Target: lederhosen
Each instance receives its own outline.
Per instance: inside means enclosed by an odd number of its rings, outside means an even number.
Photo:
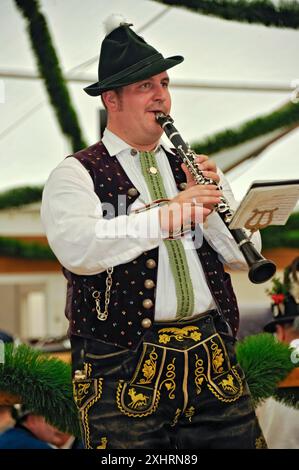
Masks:
[[[106,321],[98,320],[94,294],[100,293],[103,309],[106,286],[107,272],[89,276],[80,276],[63,269],[68,282],[66,314],[70,322],[70,332],[73,352],[74,396],[80,415],[85,446],[90,448],[254,448],[263,446],[264,442],[258,425],[242,370],[236,362],[234,345],[239,319],[237,303],[231,284],[229,275],[225,272],[217,254],[204,239],[202,247],[197,252],[217,309],[181,322],[154,322],[155,286],[157,281],[158,247],[143,253],[133,261],[114,267],[108,314]],[[125,213],[126,207],[134,202],[139,195],[115,156],[110,156],[101,142],[73,155],[89,172],[93,181],[95,191],[104,205],[109,202],[115,210],[110,217]],[[178,189],[185,178],[178,157],[167,153],[168,158]],[[122,203],[118,204],[118,194],[123,196]]]

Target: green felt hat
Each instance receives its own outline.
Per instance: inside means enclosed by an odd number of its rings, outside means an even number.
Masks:
[[[137,82],[158,74],[180,63],[185,59],[181,56],[174,56],[166,58],[153,47],[147,43],[142,37],[138,35],[130,28],[131,24],[124,22],[120,22],[104,39],[102,43],[99,61],[98,72],[98,81],[84,88],[85,92],[91,96],[97,96],[101,94],[105,91],[117,88]]]

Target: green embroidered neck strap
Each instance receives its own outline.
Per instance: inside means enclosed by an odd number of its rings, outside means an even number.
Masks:
[[[192,282],[187,262],[185,251],[181,240],[164,240],[164,243],[167,249],[171,268],[175,283],[177,302],[177,308],[176,317],[181,318],[189,316],[193,313],[194,305],[194,295]],[[167,196],[162,178],[159,172],[157,162],[154,154],[150,152],[140,152],[140,159],[142,172],[148,187],[151,196],[153,200],[167,198]]]

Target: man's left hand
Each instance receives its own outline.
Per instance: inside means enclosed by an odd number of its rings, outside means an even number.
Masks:
[[[209,159],[209,157],[205,155],[201,154],[202,155],[197,155],[196,159],[196,163],[200,164],[199,165],[199,169],[202,170],[204,178],[209,178],[218,183],[220,179],[219,175],[217,173],[216,163]],[[189,171],[186,165],[183,162],[182,167],[182,168],[186,175],[187,181],[187,185],[186,189],[190,188],[191,187],[196,184],[194,179],[192,175]]]

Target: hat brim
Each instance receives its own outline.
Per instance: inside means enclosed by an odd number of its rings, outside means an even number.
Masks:
[[[274,320],[271,322],[265,325],[263,329],[264,329],[265,332],[274,333],[276,330],[276,325],[279,324],[289,323],[293,322],[296,317],[294,316],[285,316],[285,317]]]
[[[88,86],[83,89],[88,95],[93,96],[99,96],[105,91],[117,88],[135,83],[141,81],[150,77],[156,75],[177,65],[185,59],[181,56],[173,56],[168,58],[159,60],[154,63],[140,69],[131,74],[110,83],[105,83],[105,86],[102,86],[100,82],[97,82]]]

